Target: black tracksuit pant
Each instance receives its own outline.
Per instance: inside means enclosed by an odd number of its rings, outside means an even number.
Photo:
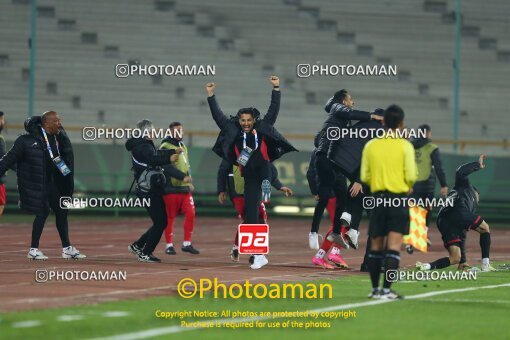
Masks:
[[[325,154],[321,153],[317,153],[317,171],[320,184],[318,194],[320,199],[316,206],[326,206],[330,196],[330,190],[333,189],[336,199],[335,218],[334,216],[333,232],[339,235],[341,226],[340,221],[340,217],[345,208],[346,194],[347,196],[346,177],[334,168],[333,164],[328,160]]]
[[[165,206],[162,196],[158,195],[150,197],[150,206],[145,208],[148,212],[153,224],[135,243],[142,250],[143,254],[148,255],[153,253],[158,244],[165,229],[167,225],[167,218]]]
[[[244,169],[244,189],[245,211],[245,219],[244,223],[251,224],[255,224],[259,223],[259,209],[261,201],[262,191],[262,181],[266,179],[269,180],[269,163],[265,161],[259,161],[256,166],[249,169]]]
[[[62,209],[60,205],[60,198],[62,197],[54,181],[50,178],[48,178],[47,193],[47,199],[49,207],[45,209],[45,211],[35,216],[33,223],[31,244],[31,248],[39,248],[39,243],[46,220],[50,212],[50,208],[55,214],[56,220],[56,225],[61,241],[62,247],[66,247],[70,246],[68,227],[68,209]]]

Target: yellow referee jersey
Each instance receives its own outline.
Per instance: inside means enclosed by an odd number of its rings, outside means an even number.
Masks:
[[[363,150],[362,156],[360,180],[370,187],[371,192],[386,191],[398,194],[407,193],[416,181],[418,175],[418,171],[415,159],[415,149],[407,139],[399,138],[386,137],[373,139],[366,144]]]

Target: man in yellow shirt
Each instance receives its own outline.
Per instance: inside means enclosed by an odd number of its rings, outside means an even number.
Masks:
[[[371,241],[371,249],[368,260],[368,267],[372,284],[372,291],[368,298],[385,299],[398,299],[403,298],[390,289],[395,273],[399,266],[402,237],[409,233],[409,211],[405,201],[417,178],[417,167],[415,161],[415,152],[411,143],[405,139],[401,138],[404,126],[404,112],[398,105],[391,105],[386,110],[384,116],[384,125],[387,129],[385,137],[373,139],[365,145],[362,156],[360,180],[370,187],[373,197],[365,197],[364,202],[365,207],[373,206],[369,224],[369,234]],[[385,276],[382,290],[378,287],[384,250],[385,252]],[[386,242],[386,249],[383,248]]]

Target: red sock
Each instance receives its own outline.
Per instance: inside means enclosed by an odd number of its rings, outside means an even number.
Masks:
[[[326,253],[329,251],[333,244],[333,242],[327,240],[327,237],[332,233],[333,227],[334,226],[331,226],[324,238],[320,248],[326,252]]]
[[[192,196],[189,193],[184,199],[182,203],[182,211],[185,215],[184,226],[184,241],[188,241],[191,242],[191,239],[194,228],[195,208]]]

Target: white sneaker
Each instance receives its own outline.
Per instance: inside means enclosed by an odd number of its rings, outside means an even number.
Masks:
[[[348,243],[346,241],[342,236],[341,234],[330,233],[327,238],[327,240],[334,243],[338,246],[347,249],[351,248],[350,247]]]
[[[425,271],[430,270],[430,267],[426,265],[429,263],[423,263],[418,261],[415,266],[417,270],[421,271]]]
[[[48,257],[43,254],[38,248],[31,248],[27,256],[28,259],[33,260],[39,260],[44,261],[48,259]]]
[[[357,249],[358,249],[358,240],[360,233],[360,232],[356,230],[351,228],[345,234],[347,241],[352,248]]]
[[[62,257],[65,259],[82,259],[86,258],[86,255],[82,254],[73,246],[69,246],[65,248],[63,248]]]
[[[318,233],[314,232],[310,232],[309,235],[309,245],[310,249],[314,250],[318,250],[319,248],[319,246]]]
[[[264,255],[254,255],[254,260],[250,267],[252,269],[259,269],[269,263],[267,259]]]
[[[489,264],[483,265],[485,264],[482,264],[481,269],[482,272],[490,272],[497,271],[497,269],[493,267]]]

